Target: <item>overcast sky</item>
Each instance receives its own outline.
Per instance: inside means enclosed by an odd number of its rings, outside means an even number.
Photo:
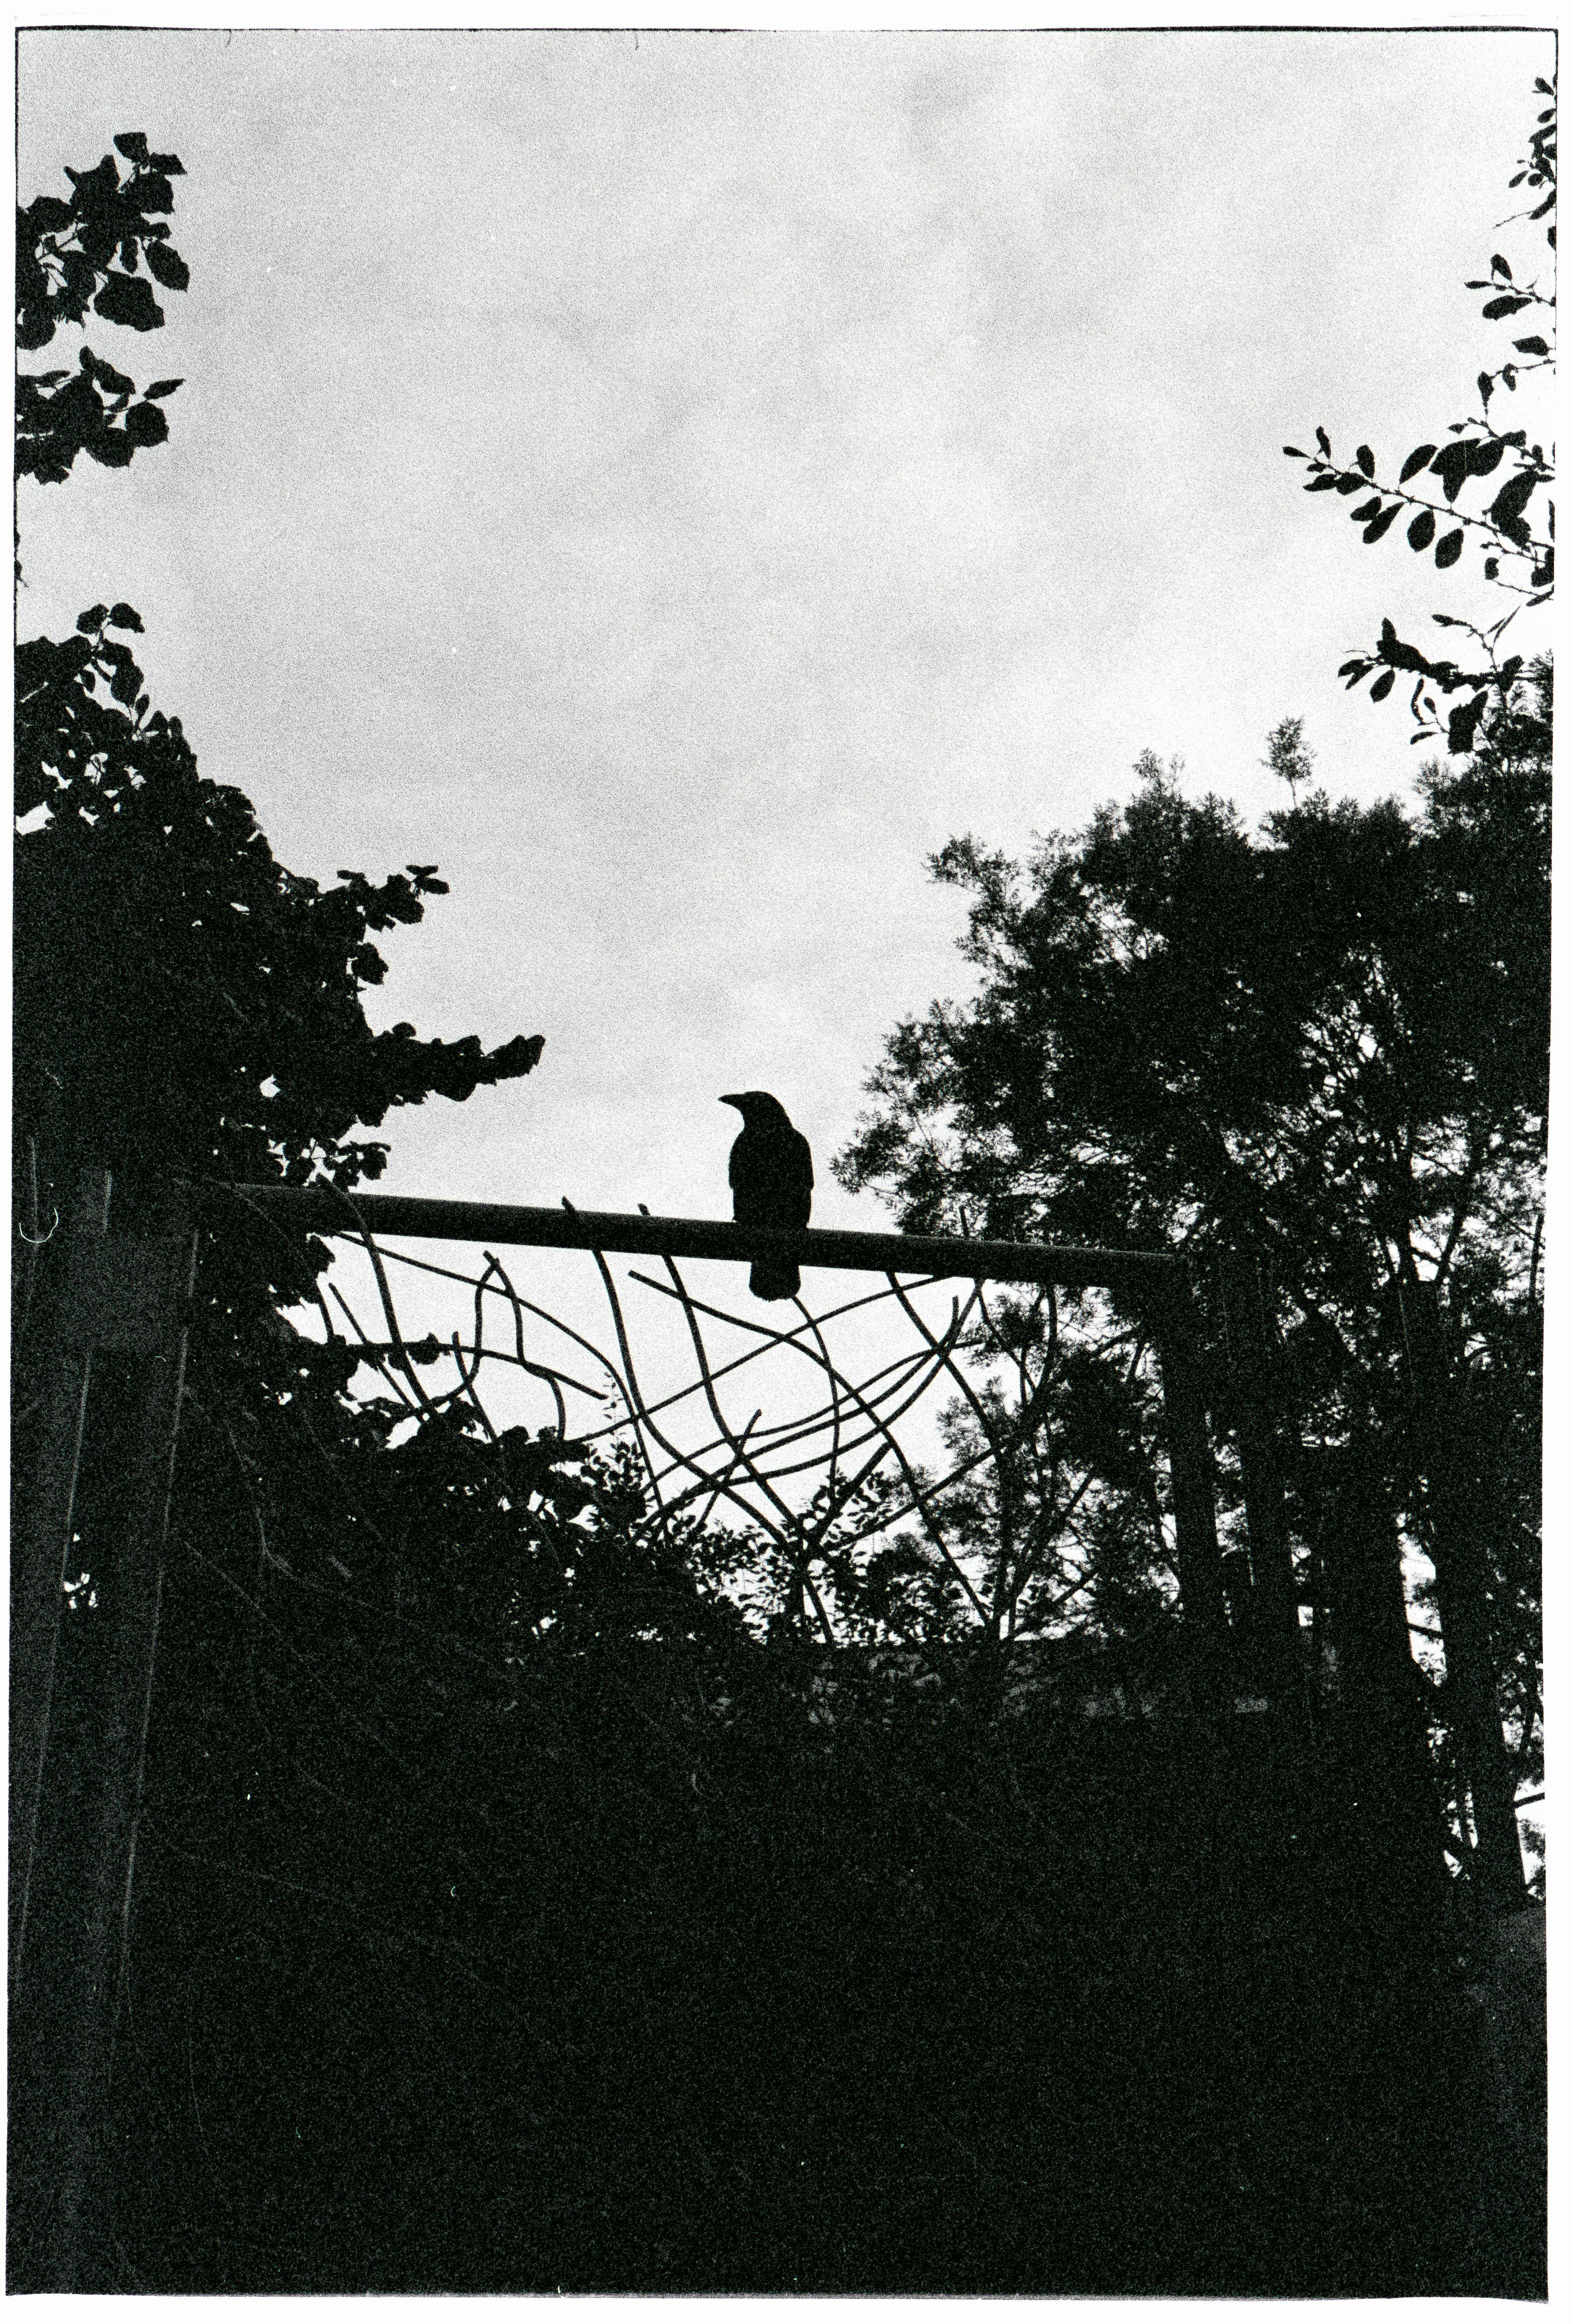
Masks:
[[[280,859],[317,878],[438,861],[454,892],[385,944],[392,973],[369,1012],[448,1037],[544,1032],[544,1061],[526,1082],[391,1118],[393,1189],[724,1214],[728,1089],[774,1088],[819,1157],[818,1222],[882,1223],[828,1179],[884,1035],[901,1015],[965,986],[959,899],[929,884],[924,857],[965,828],[1014,849],[1129,790],[1131,761],[1150,745],[1255,816],[1275,799],[1259,763],[1272,723],[1302,714],[1327,787],[1369,800],[1412,779],[1405,708],[1343,695],[1335,665],[1379,625],[1471,603],[1391,538],[1371,551],[1281,454],[1324,423],[1340,452],[1366,438],[1389,460],[1470,409],[1475,372],[1505,350],[1461,281],[1487,264],[1552,49],[1549,34],[460,34],[26,32],[20,42],[20,195],[56,189],[129,127],[184,159],[173,232],[193,279],[156,340],[95,325],[94,344],[139,379],[183,373],[168,447],[21,494],[22,634],[61,634],[97,599],[136,604],[154,704],[182,718],[205,774],[245,788]]]

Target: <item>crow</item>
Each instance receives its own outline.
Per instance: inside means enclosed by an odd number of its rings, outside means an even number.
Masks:
[[[761,1090],[724,1095],[719,1102],[736,1108],[743,1117],[744,1129],[730,1150],[728,1177],[734,1198],[734,1219],[739,1224],[787,1231],[806,1227],[810,1214],[813,1172],[809,1141],[793,1127],[779,1100]],[[749,1287],[754,1296],[767,1300],[792,1298],[801,1288],[798,1265],[779,1259],[758,1259],[752,1266]]]

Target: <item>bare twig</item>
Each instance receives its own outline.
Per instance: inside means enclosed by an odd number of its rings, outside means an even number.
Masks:
[[[460,1335],[456,1332],[452,1334],[450,1343],[455,1363],[460,1377],[460,1389],[454,1394],[465,1394],[478,1418],[489,1442],[494,1448],[500,1449],[500,1439],[479,1398],[474,1385],[475,1376],[478,1369],[478,1353],[474,1366],[466,1368]]]
[[[359,1342],[365,1358],[393,1393],[398,1401],[412,1415],[418,1408],[384,1363],[380,1348],[367,1336],[338,1285],[329,1285],[332,1295],[347,1316]]]
[[[873,1425],[865,1434],[843,1438],[842,1452],[859,1450],[876,1435],[882,1437],[887,1425],[923,1398],[941,1368],[930,1365],[926,1354],[900,1358],[898,1365],[883,1368],[885,1371],[899,1369],[902,1376],[885,1391],[886,1397],[897,1396],[918,1373],[917,1384],[888,1415],[878,1413],[879,1398],[855,1399],[871,1416]],[[830,1408],[827,1406],[804,1417],[760,1433],[760,1440],[773,1453],[804,1443],[812,1444],[821,1438]],[[771,1466],[767,1475],[777,1480],[819,1467],[821,1456],[816,1452],[801,1461]],[[696,1457],[702,1459],[723,1447],[725,1440],[717,1437],[696,1448]]]
[[[552,1393],[557,1416],[559,1436],[565,1439],[568,1434],[566,1409],[557,1373],[550,1369],[533,1362],[524,1354],[522,1305],[505,1270],[494,1254],[487,1250],[484,1254],[488,1262],[487,1274],[495,1272],[508,1300],[513,1321],[515,1335],[515,1360],[528,1373],[547,1382]]]
[[[807,1323],[810,1326],[829,1385],[830,1398],[831,1438],[827,1485],[828,1498],[831,1504],[835,1501],[841,1447],[841,1428],[838,1374],[830,1360],[821,1329],[799,1296],[796,1303]]]
[[[353,1199],[344,1189],[338,1190],[360,1225],[360,1239],[370,1260],[394,1354],[400,1369],[411,1384],[421,1409],[430,1417],[436,1417],[436,1409],[420,1380],[403,1342],[384,1263],[375,1240]]]
[[[626,1377],[617,1375],[652,1492],[660,1501],[660,1481],[644,1439],[645,1430],[670,1459],[697,1477],[707,1489],[715,1480],[656,1427],[640,1391],[620,1303],[611,1273],[602,1250],[592,1251],[611,1310]],[[784,1548],[784,1538],[733,1486],[720,1488],[727,1499],[735,1503]],[[573,1205],[564,1197],[564,1205],[571,1212]]]
[[[738,1441],[721,1408],[696,1312],[674,1260],[668,1256],[664,1262],[672,1279],[698,1363],[703,1391],[713,1420],[734,1455],[738,1454]],[[796,1514],[750,1458],[744,1462],[748,1474],[780,1513],[789,1534],[797,1526]]]

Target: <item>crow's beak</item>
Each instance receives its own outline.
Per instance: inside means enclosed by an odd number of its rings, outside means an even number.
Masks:
[[[738,1094],[724,1094],[719,1098],[718,1102],[734,1107],[742,1110],[742,1097]]]

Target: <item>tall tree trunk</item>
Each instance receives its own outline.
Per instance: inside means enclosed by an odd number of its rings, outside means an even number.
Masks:
[[[1218,1285],[1226,1342],[1228,1402],[1239,1452],[1245,1501],[1256,1665],[1280,1720],[1295,1741],[1301,1740],[1305,1720],[1305,1675],[1297,1589],[1287,1524],[1281,1451],[1278,1439],[1278,1403],[1258,1261],[1247,1252],[1229,1252],[1219,1260]]]
[[[1468,1435],[1457,1388],[1447,1359],[1434,1286],[1419,1280],[1410,1269],[1401,1281],[1403,1322],[1414,1398],[1414,1454],[1422,1482],[1447,1664],[1447,1683],[1456,1739],[1467,1780],[1475,1835],[1474,1867],[1484,1901],[1497,1913],[1521,1910],[1528,1901],[1515,1809],[1515,1782],[1500,1719],[1498,1678],[1490,1629],[1487,1577],[1468,1468]]]
[[[1445,1879],[1440,1809],[1420,1703],[1419,1675],[1412,1656],[1398,1526],[1374,1443],[1362,1431],[1336,1462],[1327,1535],[1327,1584],[1338,1668],[1343,1769],[1351,1812],[1369,1843],[1372,1862],[1391,1879],[1393,1901],[1430,1914],[1438,1906]]]

